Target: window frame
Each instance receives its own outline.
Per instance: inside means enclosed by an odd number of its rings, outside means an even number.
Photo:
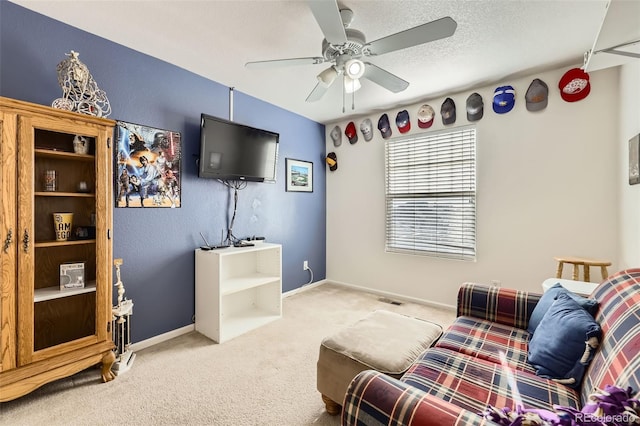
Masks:
[[[476,262],[477,252],[477,153],[478,133],[475,124],[435,131],[402,136],[385,140],[385,252],[416,255]]]

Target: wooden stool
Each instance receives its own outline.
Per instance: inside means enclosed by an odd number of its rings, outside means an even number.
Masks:
[[[583,274],[584,278],[583,281],[590,282],[590,266],[600,266],[602,278],[604,281],[608,276],[607,266],[612,264],[610,261],[589,259],[576,257],[555,257],[555,259],[558,263],[556,278],[562,278],[562,275],[564,263],[568,263],[573,264],[573,269],[572,280],[579,281],[579,266],[583,265]]]

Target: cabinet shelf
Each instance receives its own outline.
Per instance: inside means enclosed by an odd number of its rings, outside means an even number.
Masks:
[[[235,278],[231,278],[223,282],[220,287],[221,295],[224,296],[272,283],[280,280],[279,276],[268,275],[256,273],[253,274]]]
[[[55,286],[39,289],[34,290],[34,302],[39,302],[61,298],[68,297],[80,294],[88,293],[96,291],[96,282],[90,282],[82,288],[62,290],[61,291],[59,286]]]
[[[63,192],[51,191],[49,192],[43,191],[33,193],[35,196],[46,197],[73,197],[90,198],[95,197],[95,193],[91,193],[69,192]]]
[[[34,149],[36,157],[40,157],[57,158],[63,159],[85,161],[95,161],[95,155],[82,154],[78,154],[70,152],[53,149],[39,148]]]
[[[49,247],[57,247],[77,245],[95,244],[97,239],[87,239],[85,240],[78,240],[56,241],[50,241],[38,242],[34,244],[36,248]]]

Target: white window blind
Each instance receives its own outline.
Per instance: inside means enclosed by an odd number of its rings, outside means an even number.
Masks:
[[[473,127],[392,139],[385,141],[386,189],[386,251],[391,252],[417,254],[465,260],[475,260],[476,242],[476,129]]]

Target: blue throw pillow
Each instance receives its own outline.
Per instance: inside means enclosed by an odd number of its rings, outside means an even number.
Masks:
[[[592,359],[601,338],[601,329],[592,316],[567,294],[561,293],[557,298],[544,316],[529,343],[528,360],[539,376],[552,379],[577,389],[580,385],[586,367]]]
[[[593,316],[595,316],[599,303],[595,300],[582,297],[565,289],[560,283],[556,283],[543,294],[540,300],[536,305],[530,317],[527,330],[530,334],[534,333],[540,322],[559,294],[563,293],[568,295],[575,300],[578,304],[589,312]]]

